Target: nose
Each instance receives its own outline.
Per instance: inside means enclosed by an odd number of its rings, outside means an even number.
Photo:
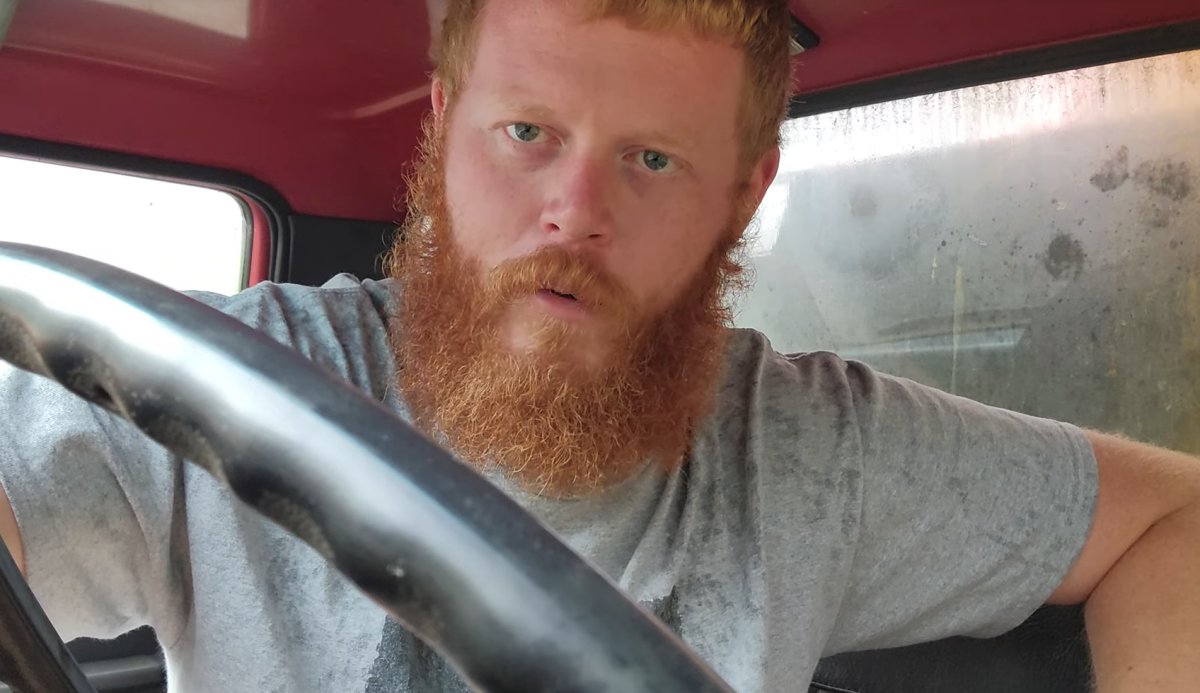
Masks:
[[[581,152],[573,156],[563,158],[549,173],[550,182],[540,221],[541,227],[550,243],[595,246],[607,244],[611,239],[614,226],[612,197],[616,183],[613,179],[617,174],[604,158]]]

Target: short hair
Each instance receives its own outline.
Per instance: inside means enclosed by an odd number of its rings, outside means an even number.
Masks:
[[[705,38],[730,41],[744,51],[745,75],[738,114],[742,166],[747,170],[772,147],[779,144],[779,133],[791,92],[790,37],[790,18],[785,0],[570,0],[578,3],[587,17],[596,19],[619,18],[635,29],[667,32],[685,30]],[[478,34],[478,20],[487,0],[449,0],[441,33],[433,48],[435,74],[443,83],[447,98],[450,102],[463,86],[472,63]]]

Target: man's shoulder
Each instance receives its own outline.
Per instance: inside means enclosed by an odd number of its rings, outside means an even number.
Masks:
[[[263,282],[230,296],[192,292],[190,296],[246,324],[278,342],[295,349],[313,361],[346,378],[358,386],[379,396],[388,389],[394,367],[389,334],[397,310],[393,281],[360,280],[350,275],[338,275],[321,286]]]
[[[298,343],[329,338],[337,341],[356,340],[355,334],[364,335],[385,330],[395,312],[394,292],[390,281],[360,280],[344,273],[319,286],[262,282],[232,295],[197,292],[186,292],[188,296],[265,333],[279,341],[294,346]]]
[[[231,295],[227,295],[205,292],[183,292],[188,296],[218,310],[238,318],[262,315],[269,317],[305,310],[317,306],[346,309],[356,304],[369,305],[385,316],[395,312],[395,291],[391,280],[361,280],[349,274],[339,274],[320,286],[314,286],[264,281]]]
[[[766,336],[754,330],[736,329],[729,334],[724,373],[719,385],[711,422],[723,448],[741,441],[753,441],[759,454],[791,454],[802,439],[810,450],[823,450],[836,444],[847,433],[862,426],[860,411],[876,398],[882,378],[864,364],[843,358],[829,351],[782,353],[774,349]]]
[[[766,335],[754,329],[736,328],[730,330],[726,349],[725,374],[720,395],[722,399],[740,392],[744,395],[779,396],[827,397],[846,392],[852,395],[870,394],[870,382],[879,377],[870,367],[860,362],[844,359],[836,353],[824,350],[789,353],[780,352],[775,349]]]

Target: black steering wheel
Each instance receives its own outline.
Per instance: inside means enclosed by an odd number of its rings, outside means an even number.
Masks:
[[[233,319],[153,282],[91,260],[35,247],[0,243],[0,357],[19,367],[55,379],[75,393],[131,421],[152,438],[211,473],[242,500],[307,543],[364,592],[443,655],[474,688],[485,691],[656,692],[716,693],[732,690],[668,630],[500,491],[358,390],[320,370],[303,357]],[[92,691],[6,553],[0,551],[0,675],[21,691]]]

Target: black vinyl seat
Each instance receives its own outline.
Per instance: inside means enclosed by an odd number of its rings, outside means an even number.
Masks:
[[[1090,653],[1084,628],[1082,606],[1044,607],[1019,627],[996,639],[953,638],[900,648],[847,653],[825,658],[818,665],[809,693],[1090,693],[1092,679]]]

